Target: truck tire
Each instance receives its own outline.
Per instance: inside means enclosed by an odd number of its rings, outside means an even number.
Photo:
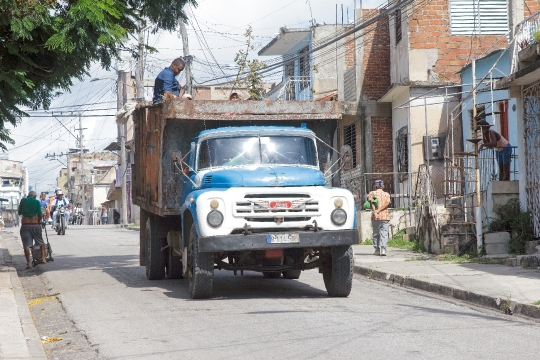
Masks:
[[[329,295],[333,297],[346,297],[350,294],[352,287],[352,282],[354,266],[353,250],[351,246],[335,246],[331,248],[331,255],[322,266],[322,270],[325,286]]]
[[[182,261],[180,257],[173,257],[173,253],[174,251],[172,246],[169,246],[167,253],[166,272],[166,274],[168,279],[181,279],[183,278],[182,273]]]
[[[296,249],[296,251],[288,252],[290,253],[285,252],[285,261],[284,261],[286,265],[288,264],[303,263],[305,259],[304,249]],[[299,279],[299,278],[301,274],[301,270],[287,270],[282,273],[284,278],[287,279]]]
[[[187,269],[190,293],[193,299],[202,299],[209,298],[211,295],[213,282],[214,268],[214,257],[213,253],[203,253],[198,251],[198,236],[195,228],[195,224],[192,224],[190,229],[188,249],[187,260],[188,258],[188,265]]]
[[[161,250],[167,240],[155,237],[155,221],[152,216],[149,216],[146,223],[146,261],[145,263],[146,267],[146,275],[149,280],[159,280],[165,278],[166,254],[167,253]]]
[[[263,261],[263,265],[282,265],[283,263],[283,259],[281,258],[277,258],[279,259],[266,259]],[[281,272],[279,271],[269,271],[267,272],[262,272],[264,278],[280,278],[281,276]]]

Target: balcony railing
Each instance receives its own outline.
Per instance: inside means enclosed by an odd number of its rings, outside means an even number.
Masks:
[[[266,98],[273,100],[293,100],[306,101],[313,100],[313,95],[310,78],[309,76],[289,76],[282,82],[272,89],[266,94]]]
[[[499,164],[498,157],[503,156],[493,149],[483,149],[479,155],[479,162],[480,182],[481,190],[486,190],[492,181],[515,181],[519,180],[517,147],[512,145],[511,152],[505,160],[510,160],[509,166],[505,169]],[[505,180],[504,175],[500,171],[510,171]]]
[[[533,35],[535,32],[540,31],[540,11],[538,11],[527,18],[516,26],[515,31],[515,39],[513,45],[512,67],[511,68],[513,74],[519,70],[519,65],[520,59],[519,55],[520,51],[524,50],[535,44]]]

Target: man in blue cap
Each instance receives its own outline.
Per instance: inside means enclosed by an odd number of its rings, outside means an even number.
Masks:
[[[374,191],[370,192],[367,199],[371,203],[373,235],[373,245],[375,249],[374,255],[386,256],[388,236],[388,229],[390,217],[388,210],[390,203],[390,194],[384,191],[384,184],[383,180],[376,180],[374,186]]]

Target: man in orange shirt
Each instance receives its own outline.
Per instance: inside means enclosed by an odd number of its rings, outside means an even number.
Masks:
[[[371,204],[372,216],[373,238],[373,243],[375,250],[374,255],[386,256],[388,236],[388,231],[390,216],[388,210],[390,203],[390,194],[384,191],[384,182],[381,180],[376,180],[374,187],[375,190],[369,193],[368,198]]]

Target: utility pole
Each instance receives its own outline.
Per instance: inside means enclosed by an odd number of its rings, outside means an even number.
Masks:
[[[183,52],[185,63],[185,69],[184,69],[186,76],[186,81],[185,92],[190,94],[193,98],[194,96],[192,86],[192,76],[191,61],[192,57],[189,54],[189,45],[188,41],[187,30],[183,19],[180,19],[180,33],[182,40],[183,48]]]
[[[126,134],[125,133],[125,125],[121,124],[117,120],[118,141],[120,145],[119,168],[122,176],[121,185],[121,215],[122,225],[126,226],[129,223],[127,213],[127,189],[126,184],[127,178],[126,174],[127,168],[125,145]],[[129,73],[125,70],[123,66],[120,66],[120,62],[118,62],[117,71],[118,71],[117,88],[117,110],[121,110],[127,101],[127,76]]]
[[[477,250],[480,255],[483,243],[482,236],[482,227],[481,206],[482,208],[481,199],[480,177],[479,164],[479,146],[478,144],[480,140],[477,136],[477,110],[476,103],[477,105],[476,78],[476,63],[474,59],[472,61],[472,78],[473,100],[473,141],[475,149],[474,155],[475,159],[476,192],[476,206],[474,209],[475,220],[475,224],[477,240]]]
[[[83,131],[82,124],[82,118],[79,113],[79,141],[80,153],[81,175],[81,179],[82,201],[82,205],[84,213],[87,214],[86,191],[85,180],[84,157]],[[87,224],[86,219],[86,215],[83,219],[83,223],[86,225]]]
[[[144,83],[143,85],[144,77],[144,29],[141,21],[139,25],[138,40],[138,54],[137,65],[135,74],[136,86],[136,97],[137,101],[145,101],[144,90]]]

